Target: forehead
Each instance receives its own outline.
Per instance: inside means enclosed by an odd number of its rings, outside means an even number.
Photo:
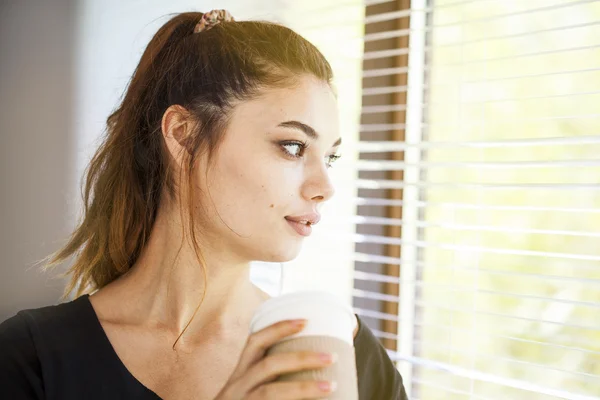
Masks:
[[[311,126],[322,137],[329,141],[339,136],[337,101],[331,87],[326,83],[307,76],[299,79],[295,86],[284,88],[273,88],[263,89],[260,95],[254,99],[242,102],[235,106],[230,121],[230,127],[252,127],[263,128],[274,127],[284,121],[295,120]]]

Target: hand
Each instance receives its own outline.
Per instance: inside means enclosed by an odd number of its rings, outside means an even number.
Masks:
[[[304,328],[305,321],[300,321],[296,324],[292,321],[281,321],[250,335],[235,370],[221,391],[214,400],[294,400],[322,398],[333,391],[336,387],[328,382],[305,381],[293,382],[274,382],[277,377],[282,374],[304,370],[324,368],[334,362],[330,355],[323,355],[313,352],[298,352],[278,354],[265,357],[266,351],[273,345],[282,339],[299,332]]]

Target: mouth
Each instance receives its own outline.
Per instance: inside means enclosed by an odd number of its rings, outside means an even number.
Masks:
[[[320,219],[320,215],[317,213],[314,213],[296,217],[290,216],[284,217],[288,223],[299,235],[304,236],[309,236],[312,232],[312,226],[318,223]]]
[[[286,220],[300,224],[303,224],[309,226],[313,225],[313,223],[311,221],[307,220],[293,220],[286,217]]]
[[[296,221],[289,219],[286,216],[286,220],[290,226],[294,229],[296,233],[302,236],[308,237],[312,232],[312,225],[310,221]]]

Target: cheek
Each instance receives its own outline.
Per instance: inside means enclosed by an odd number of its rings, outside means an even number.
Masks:
[[[215,183],[214,188],[211,192],[214,201],[219,209],[228,214],[229,218],[245,226],[244,221],[251,222],[254,216],[262,220],[265,216],[265,210],[270,213],[276,212],[282,203],[281,194],[283,188],[276,183],[278,178],[271,173],[272,168],[266,168],[255,163],[254,167],[248,168],[247,164],[234,161],[223,164],[215,175]]]
[[[300,182],[297,176],[299,172],[293,170],[280,168],[274,172],[272,167],[270,171],[263,176],[260,183],[260,189],[259,201],[269,209],[273,210],[284,209],[288,208],[293,205],[295,199],[299,196],[300,186]]]
[[[280,217],[294,212],[293,205],[295,199],[299,194],[302,169],[297,165],[291,165],[272,156],[245,153],[245,156],[221,158],[215,167],[211,189],[211,194],[215,203],[221,212],[226,212],[229,216],[229,221],[244,224],[244,220],[253,221],[252,214],[262,219],[267,218],[271,215]]]

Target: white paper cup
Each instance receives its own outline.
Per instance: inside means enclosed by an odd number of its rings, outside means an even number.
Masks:
[[[345,304],[335,296],[327,292],[307,291],[282,295],[268,300],[262,304],[256,312],[251,322],[250,329],[252,334],[280,321],[296,319],[306,319],[307,323],[304,329],[298,333],[283,339],[268,350],[267,355],[285,352],[310,351],[336,353],[338,357],[337,362],[323,369],[302,371],[283,375],[278,378],[279,381],[294,381],[317,380],[334,381],[338,384],[336,391],[326,397],[332,400],[358,400],[357,378],[353,334],[357,323],[352,308]]]

